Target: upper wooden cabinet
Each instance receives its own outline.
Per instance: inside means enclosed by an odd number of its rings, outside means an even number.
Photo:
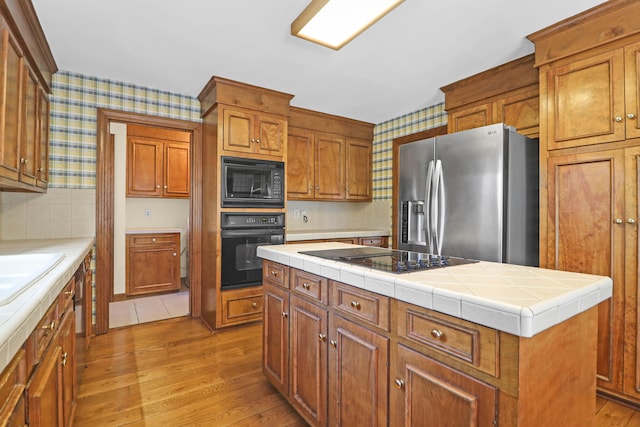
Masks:
[[[190,194],[190,132],[178,131],[135,125],[128,125],[127,130],[127,196],[136,197],[189,198]]]
[[[51,90],[51,76],[58,70],[30,1],[20,0],[5,0],[0,5],[0,190],[27,191],[41,192],[46,191],[48,180],[49,101],[47,97]]]
[[[286,165],[287,169],[287,199],[292,200],[371,201],[373,124],[298,108],[291,106],[289,118],[288,153]]]
[[[516,128],[519,133],[531,137],[537,137],[539,130],[539,115],[538,74],[534,66],[534,58],[532,54],[464,79],[441,88],[445,95],[445,105],[448,115],[448,132],[450,133],[497,123],[505,123]]]
[[[235,107],[223,107],[223,150],[228,152],[247,153],[254,153],[280,157],[284,155],[285,151],[287,120],[279,116],[253,112]]]

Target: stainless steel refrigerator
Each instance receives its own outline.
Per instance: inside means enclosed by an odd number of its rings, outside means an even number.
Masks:
[[[399,147],[399,188],[397,192],[398,248],[409,250],[488,261],[538,266],[539,208],[539,164],[538,141],[518,134],[514,129],[503,124],[496,124],[405,144]]]

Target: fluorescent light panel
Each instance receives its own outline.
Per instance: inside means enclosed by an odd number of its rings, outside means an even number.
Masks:
[[[405,0],[312,0],[305,10],[298,16],[291,26],[291,34],[337,50],[339,49],[404,1]]]

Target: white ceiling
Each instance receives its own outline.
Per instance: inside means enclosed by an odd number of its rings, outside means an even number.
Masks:
[[[317,45],[290,35],[290,24],[311,0],[32,0],[60,70],[132,83],[196,97],[212,75],[219,76],[293,94],[292,105],[377,123],[444,101],[440,87],[487,69],[533,52],[533,46],[525,37],[529,34],[600,3],[592,0],[408,0],[339,51]]]

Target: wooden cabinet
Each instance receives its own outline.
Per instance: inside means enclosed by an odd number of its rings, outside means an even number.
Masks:
[[[491,427],[497,425],[497,404],[498,394],[496,388],[462,373],[402,345],[397,347],[397,361],[394,367],[393,381],[395,390],[392,394],[390,409],[390,424],[396,426],[448,426]]]
[[[49,113],[47,96],[50,91],[51,76],[57,69],[43,33],[30,2],[13,3],[0,13],[0,86],[0,189],[23,191],[42,192],[46,191],[48,178],[48,133]]]
[[[127,197],[136,197],[189,198],[190,194],[190,132],[169,130],[136,125],[127,125]]]
[[[640,400],[640,385],[638,367],[638,287],[637,262],[638,178],[637,156],[640,152],[638,116],[638,70],[640,66],[640,4],[633,2],[606,2],[587,11],[527,36],[535,43],[541,95],[540,110],[541,209],[540,250],[542,267],[606,275],[613,279],[613,298],[599,306],[597,379],[599,391],[639,404]]]
[[[202,249],[192,261],[202,266],[200,300],[201,316],[206,325],[213,330],[261,320],[264,305],[262,284],[242,289],[221,289],[222,254],[221,249],[220,219],[223,212],[246,212],[247,208],[222,207],[220,201],[223,184],[221,180],[221,156],[230,156],[282,162],[286,160],[289,104],[292,95],[214,76],[209,81],[199,94],[202,116],[202,147],[193,159],[203,165],[198,191],[203,195],[199,212],[201,230],[205,230],[208,237],[202,240]],[[274,212],[285,212],[283,208],[269,209]]]
[[[289,390],[289,293],[286,291],[265,281],[263,286],[264,290],[264,309],[263,326],[264,330],[263,339],[263,371],[271,383],[281,394],[288,396]]]
[[[373,125],[367,123],[293,107],[290,110],[287,164],[287,199],[292,200],[370,201],[372,181],[372,153]]]
[[[240,153],[252,153],[280,157],[284,155],[285,151],[287,124],[286,118],[261,112],[225,106],[222,110],[223,120],[223,150],[229,154]]]
[[[128,234],[126,241],[126,295],[137,295],[160,292],[180,290],[180,233],[149,233],[147,234]]]
[[[26,379],[26,361],[25,352],[22,348],[16,355],[0,376],[0,425],[11,427],[24,427],[26,423],[25,401],[24,394]]]
[[[448,115],[448,133],[460,131],[497,123],[504,123],[515,128],[519,133],[534,138],[538,136],[539,130],[539,105],[538,74],[534,64],[534,55],[532,54],[464,79],[441,88],[445,95],[445,105]]]

